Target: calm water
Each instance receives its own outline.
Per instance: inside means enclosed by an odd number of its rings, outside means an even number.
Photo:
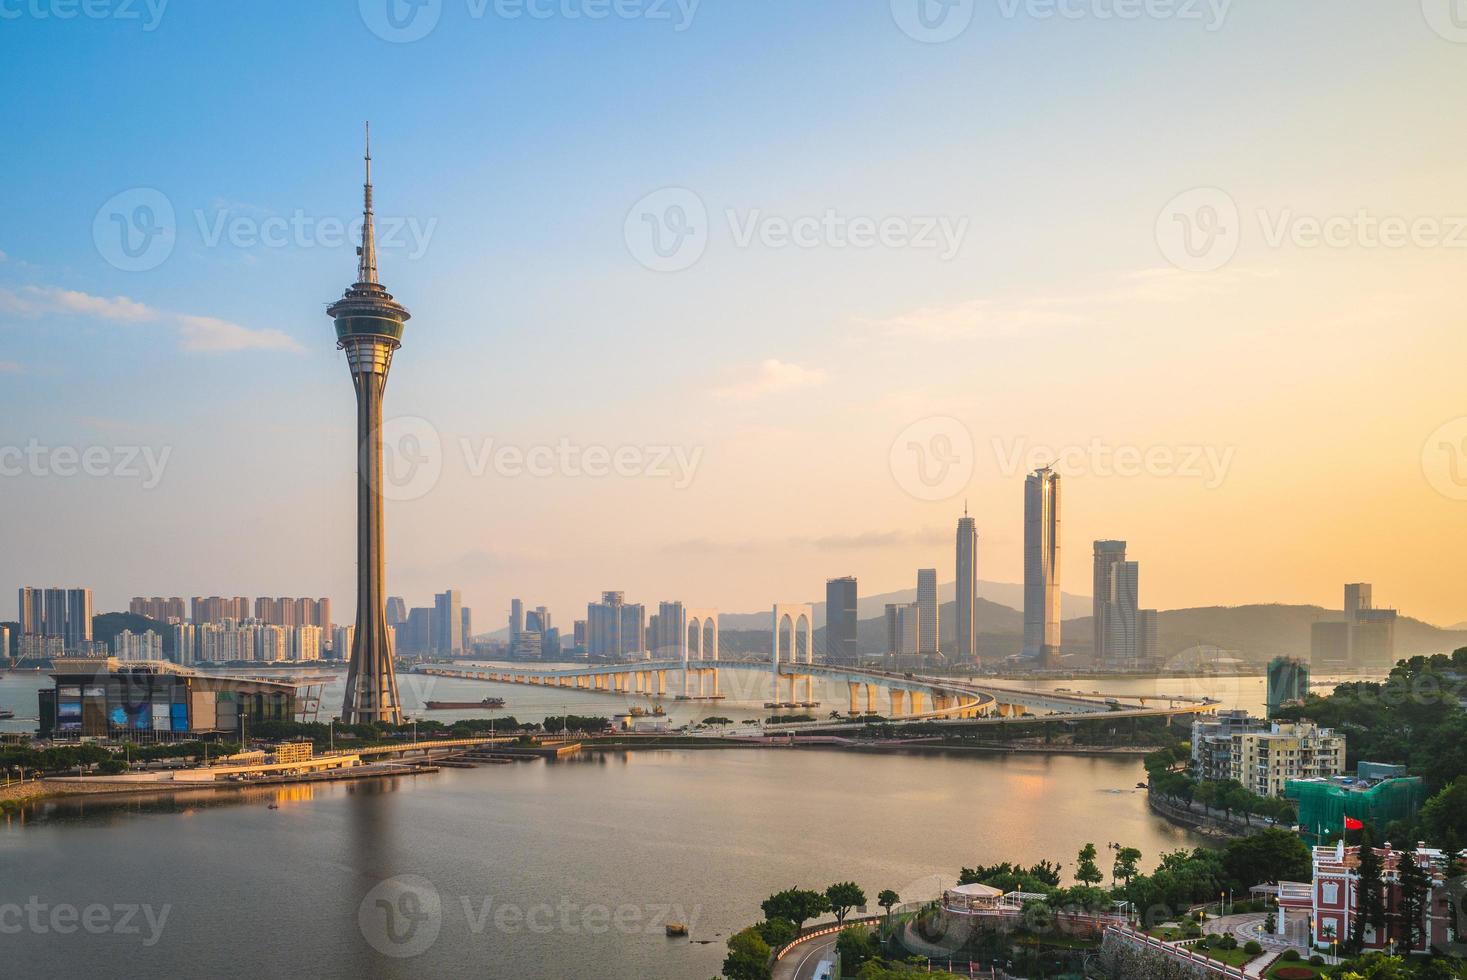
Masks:
[[[1163,850],[1197,844],[1199,839],[1150,815],[1136,784],[1140,763],[1121,759],[862,755],[811,750],[728,750],[591,754],[582,761],[494,766],[388,781],[135,802],[42,804],[0,826],[0,925],[19,921],[5,903],[39,902],[41,928],[27,924],[4,941],[6,975],[98,976],[124,969],[143,976],[438,976],[668,978],[706,979],[717,974],[728,933],[758,918],[758,901],[779,888],[854,879],[871,894],[890,886],[910,901],[932,896],[967,863],[1051,858],[1071,865],[1082,842],[1117,840],[1141,847],[1150,862]],[[48,917],[60,906],[112,908],[91,932],[55,933]],[[698,943],[665,939],[661,925],[668,916],[687,920]],[[136,934],[116,934],[120,906],[137,907]],[[399,911],[389,935],[384,907]]]

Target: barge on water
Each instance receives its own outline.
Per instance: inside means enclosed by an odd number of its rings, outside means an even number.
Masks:
[[[489,697],[479,701],[442,701],[430,700],[425,703],[426,709],[431,711],[442,710],[455,710],[478,709],[484,708],[493,709],[503,708],[506,703],[504,699]]]

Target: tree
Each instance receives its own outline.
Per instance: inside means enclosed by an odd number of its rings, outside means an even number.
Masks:
[[[839,954],[843,972],[850,975],[860,970],[863,964],[876,958],[880,952],[880,947],[874,935],[869,929],[859,926],[852,926],[841,930],[837,939],[836,947]]]
[[[1409,852],[1402,852],[1399,857],[1400,898],[1397,915],[1399,920],[1398,951],[1408,954],[1424,939],[1423,920],[1433,880]]]
[[[1358,871],[1357,900],[1357,912],[1350,939],[1350,946],[1357,952],[1363,948],[1366,927],[1371,927],[1378,933],[1385,928],[1385,905],[1383,897],[1383,884],[1382,863],[1366,831],[1362,833]]]
[[[1450,853],[1455,853],[1467,844],[1467,776],[1461,776],[1426,802],[1420,814],[1421,825],[1427,839]]]
[[[1340,975],[1341,980],[1410,980],[1412,973],[1402,958],[1376,953],[1371,953],[1350,964],[1349,969]]]
[[[777,948],[790,942],[798,936],[798,930],[794,923],[786,919],[777,918],[766,920],[755,927],[768,945],[772,948]]]
[[[884,889],[879,894],[877,900],[878,905],[884,909],[889,919],[892,908],[901,901],[899,894],[893,890],[889,889]]]
[[[793,922],[799,929],[807,921],[829,911],[829,903],[824,894],[811,890],[791,888],[772,895],[760,905],[766,919],[782,918]]]
[[[845,918],[854,907],[866,905],[866,896],[863,890],[856,884],[851,881],[829,885],[824,894],[829,909],[834,912],[838,925],[842,924]]]
[[[1084,885],[1097,885],[1105,879],[1096,862],[1097,850],[1093,842],[1088,842],[1079,852],[1077,865],[1074,876],[1077,881]]]
[[[1259,883],[1283,880],[1310,880],[1312,875],[1312,857],[1309,849],[1295,833],[1279,828],[1270,828],[1258,834],[1231,841],[1224,852],[1222,864],[1228,887],[1241,892]]]
[[[730,951],[722,966],[723,975],[730,980],[770,980],[771,974],[770,959],[773,952],[754,926],[732,935],[727,942]]]
[[[1139,873],[1139,863],[1142,857],[1141,851],[1133,847],[1122,847],[1117,851],[1112,871],[1112,881],[1119,877],[1128,889],[1132,879]]]

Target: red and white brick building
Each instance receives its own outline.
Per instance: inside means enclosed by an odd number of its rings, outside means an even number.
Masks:
[[[1316,948],[1327,949],[1334,945],[1345,946],[1352,937],[1359,906],[1360,847],[1345,847],[1342,840],[1335,845],[1313,848],[1313,882],[1280,882],[1276,933],[1288,936],[1301,918],[1308,917],[1311,940]],[[1401,896],[1399,869],[1403,860],[1411,860],[1428,872],[1432,885],[1424,903],[1420,937],[1413,951],[1426,953],[1433,947],[1443,947],[1456,936],[1450,935],[1452,912],[1445,880],[1449,870],[1449,857],[1445,852],[1419,844],[1414,851],[1395,850],[1389,843],[1374,849],[1381,862],[1386,926],[1379,931],[1368,925],[1362,937],[1365,951],[1394,948],[1402,930],[1399,915]]]

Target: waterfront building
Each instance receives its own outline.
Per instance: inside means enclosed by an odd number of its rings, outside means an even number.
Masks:
[[[461,593],[457,590],[450,589],[435,596],[435,601],[433,622],[434,636],[432,652],[439,656],[460,657],[464,652],[464,643]]]
[[[1138,666],[1153,669],[1160,668],[1163,657],[1161,650],[1159,635],[1159,612],[1155,609],[1142,609],[1137,611],[1137,656]]]
[[[12,656],[11,643],[11,632],[9,628],[5,626],[0,626],[0,659],[7,659]]]
[[[21,635],[43,635],[44,613],[44,598],[42,590],[32,587],[21,587],[19,590],[17,619]]]
[[[62,657],[66,652],[64,638],[59,636],[48,636],[33,634],[22,634],[18,641],[18,656],[27,659],[54,659]]]
[[[1350,633],[1351,665],[1357,669],[1378,672],[1387,671],[1396,664],[1395,631],[1398,615],[1395,609],[1365,609],[1358,612]]]
[[[858,584],[854,575],[826,580],[826,607],[825,662],[832,664],[855,665],[860,659],[857,635],[858,611]]]
[[[290,636],[292,628],[273,624],[261,624],[255,634],[257,646],[254,659],[268,663],[282,662],[290,659]]]
[[[1310,667],[1303,661],[1293,658],[1277,657],[1268,664],[1266,676],[1266,697],[1267,715],[1270,719],[1276,716],[1280,708],[1286,704],[1303,702],[1309,694]]]
[[[473,640],[472,635],[472,610],[468,607],[462,607],[461,612],[461,631],[462,635],[463,649],[466,654],[470,652]]]
[[[939,601],[936,568],[918,569],[917,576],[917,604],[919,608],[918,639],[918,652],[923,658],[934,659],[940,655]]]
[[[1111,659],[1107,647],[1109,637],[1107,618],[1112,592],[1112,582],[1115,564],[1125,561],[1127,542],[1118,540],[1096,540],[1093,546],[1092,623],[1094,657],[1097,664],[1105,664]]]
[[[1046,467],[1028,475],[1025,484],[1024,595],[1024,635],[1023,656],[1049,665],[1058,659],[1061,647],[1060,535],[1060,477],[1052,468]]]
[[[296,662],[310,662],[319,661],[322,657],[323,628],[315,625],[301,625],[290,630],[290,639],[287,659]]]
[[[351,647],[354,627],[350,625],[334,627],[332,635],[332,653],[333,659],[344,660],[349,654]],[[389,630],[395,632],[395,627],[389,627]]]
[[[151,630],[136,635],[128,630],[122,630],[112,638],[112,655],[120,661],[151,661],[164,659],[162,639],[161,635]]]
[[[1343,839],[1330,846],[1313,847],[1311,882],[1280,882],[1276,932],[1285,936],[1302,927],[1308,930],[1309,942],[1314,948],[1335,952],[1353,938],[1361,905],[1361,847],[1347,847]],[[1388,912],[1382,929],[1366,924],[1361,933],[1364,951],[1399,950],[1404,941],[1401,868],[1408,860],[1424,871],[1427,887],[1413,932],[1417,937],[1409,952],[1423,954],[1445,947],[1453,937],[1454,905],[1450,883],[1454,855],[1418,843],[1414,849],[1396,849],[1389,843],[1373,850],[1381,869],[1381,906]]]
[[[386,608],[386,620],[389,627],[399,626],[405,622],[407,617],[407,608],[404,597],[399,596],[388,597]]]
[[[1275,722],[1264,732],[1233,733],[1230,760],[1230,777],[1259,796],[1281,796],[1290,780],[1333,777],[1344,772],[1347,738],[1331,729],[1324,729],[1310,722],[1282,723]]]
[[[920,638],[921,604],[915,603],[885,605],[885,615],[887,642],[886,654],[889,667],[894,668],[911,664],[917,658]]]
[[[1109,581],[1109,594],[1105,607],[1106,638],[1105,642],[1106,662],[1109,666],[1125,669],[1134,669],[1140,661],[1140,649],[1138,625],[1139,585],[1139,564],[1134,561],[1117,561],[1111,567]]]
[[[1340,669],[1348,666],[1349,656],[1349,639],[1351,624],[1347,622],[1325,621],[1311,624],[1311,664],[1324,669]]]
[[[645,608],[640,604],[627,604],[623,593],[618,591],[603,592],[601,603],[588,603],[587,630],[588,652],[591,659],[616,660],[641,658],[645,649]]]
[[[296,688],[291,684],[201,674],[155,659],[144,664],[105,657],[58,660],[53,672],[54,687],[38,691],[41,738],[78,737],[164,739],[217,732],[239,732],[241,716],[250,723],[295,720],[297,712]]]
[[[660,602],[658,613],[649,620],[656,626],[649,626],[649,642],[653,659],[671,660],[680,658],[687,641],[687,620],[685,606],[681,601]]]
[[[964,516],[959,519],[956,536],[955,567],[956,577],[955,615],[955,640],[952,654],[957,661],[970,664],[978,662],[978,627],[976,617],[978,594],[977,562],[978,536],[975,520],[969,516],[965,503]]]

